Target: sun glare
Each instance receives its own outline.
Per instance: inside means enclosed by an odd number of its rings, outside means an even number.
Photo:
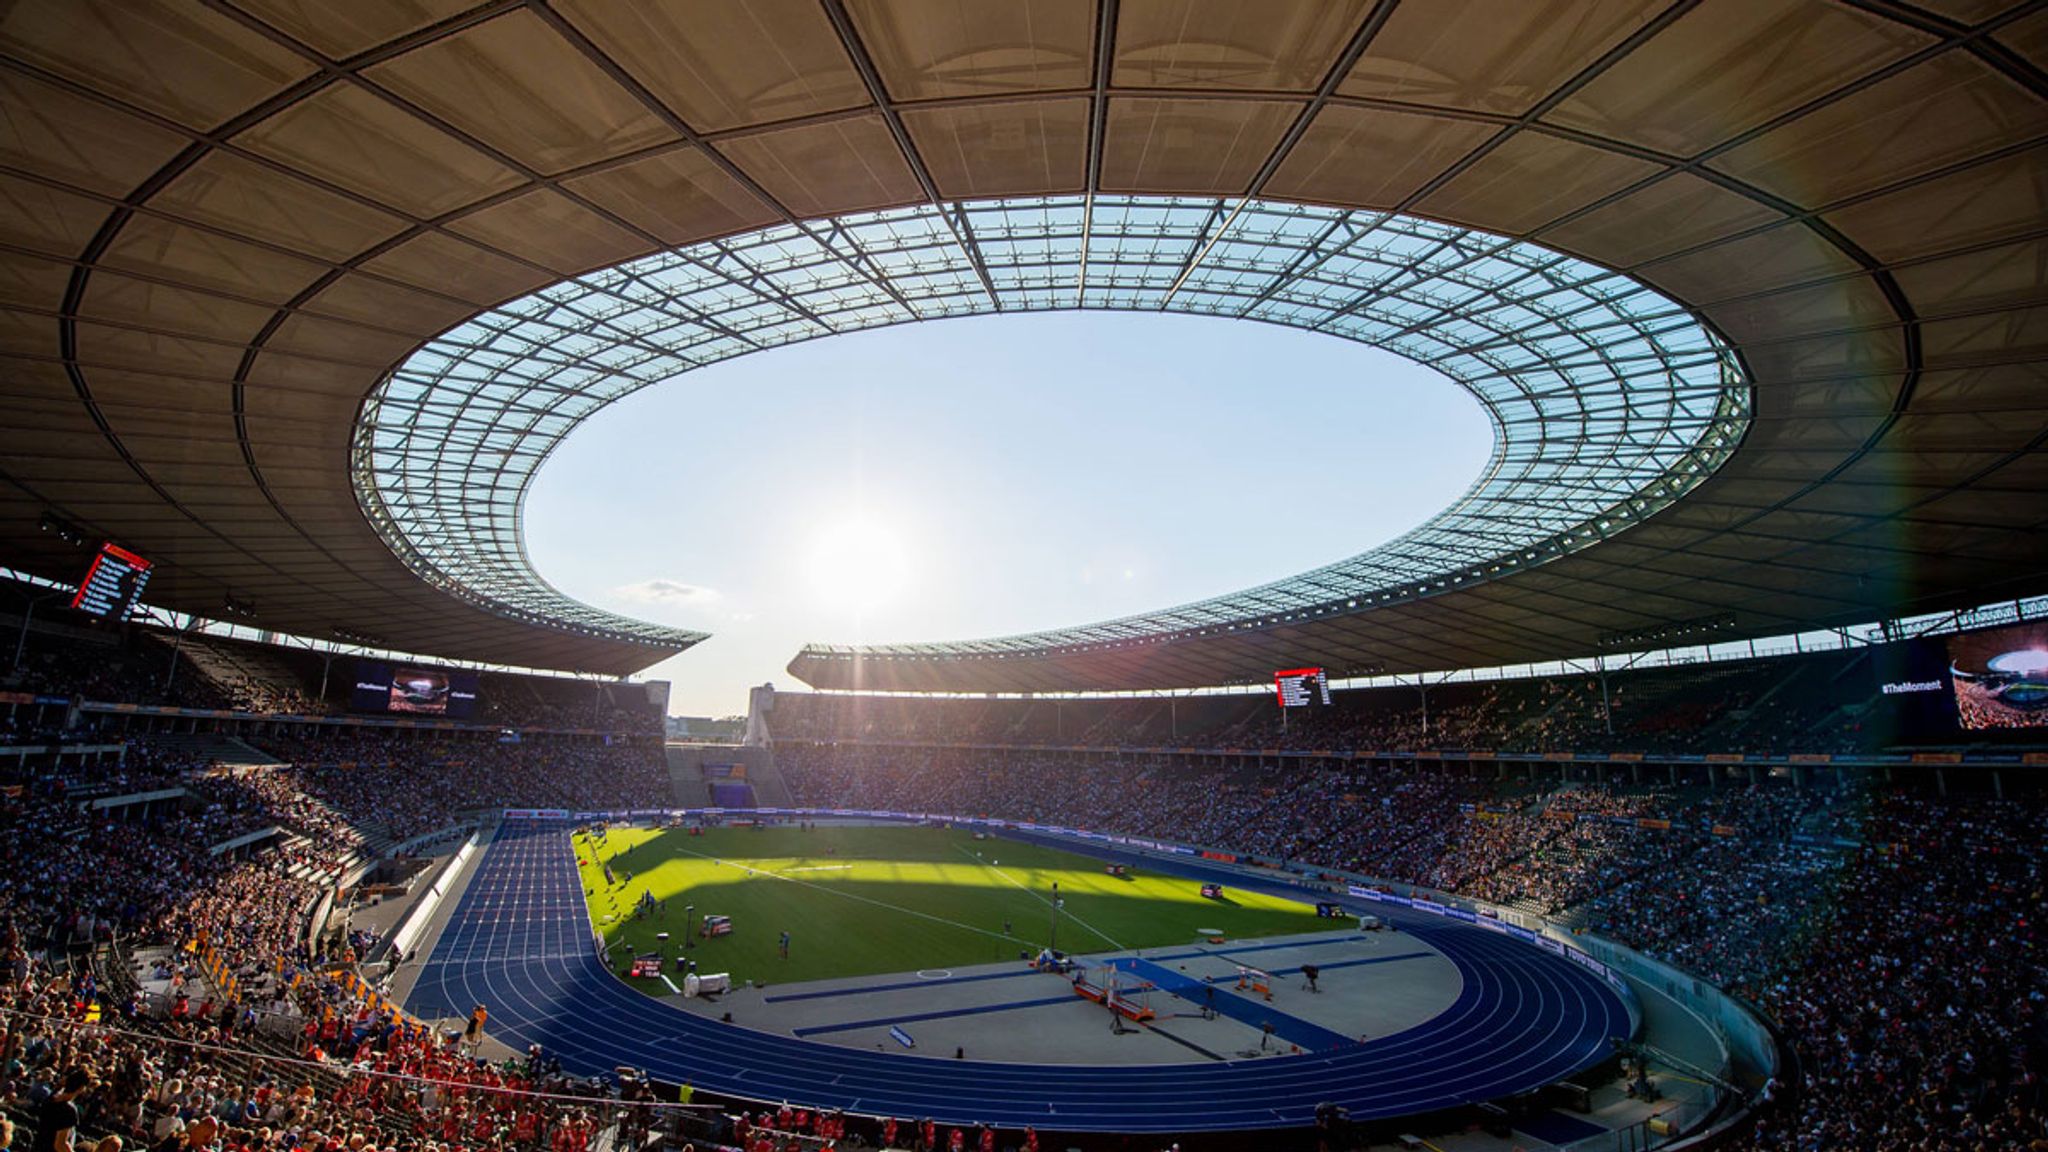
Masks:
[[[910,564],[901,534],[874,515],[863,513],[843,517],[827,524],[818,535],[812,551],[812,584],[822,607],[863,616],[894,603],[910,581]]]

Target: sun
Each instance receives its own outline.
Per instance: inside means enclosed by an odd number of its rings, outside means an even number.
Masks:
[[[812,584],[822,606],[832,610],[864,615],[893,604],[903,593],[910,580],[911,566],[902,534],[879,517],[865,512],[840,518],[825,526],[816,538],[812,553]]]

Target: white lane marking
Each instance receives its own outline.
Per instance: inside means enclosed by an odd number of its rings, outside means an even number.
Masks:
[[[998,867],[983,860],[961,845],[954,845],[962,853],[1008,882],[1052,908],[1052,900],[1012,877]],[[1065,913],[1062,907],[1060,911],[1070,920],[1111,945],[1111,951],[1126,951],[1123,945],[1072,913]]]

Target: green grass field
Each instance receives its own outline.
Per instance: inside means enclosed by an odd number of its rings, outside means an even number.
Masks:
[[[1108,875],[1102,860],[1003,839],[976,840],[966,831],[913,827],[827,826],[818,828],[712,829],[697,837],[680,830],[616,829],[601,845],[580,834],[574,841],[593,921],[611,944],[614,969],[657,947],[656,933],[671,932],[667,969],[673,978],[684,933],[685,907],[733,918],[732,935],[700,941],[687,954],[703,972],[730,972],[736,982],[774,983],[963,966],[1016,958],[1045,944],[1052,930],[1051,885],[1059,884],[1058,949],[1083,953],[1189,944],[1211,928],[1232,939],[1313,931],[1331,926],[1306,905],[1229,888],[1221,901],[1201,898],[1198,882],[1135,869],[1126,879]],[[636,919],[633,910],[646,891],[667,909]],[[668,994],[661,980],[629,981],[649,994]],[[779,933],[793,937],[789,958],[779,956]],[[606,886],[601,861],[611,861],[618,883]]]

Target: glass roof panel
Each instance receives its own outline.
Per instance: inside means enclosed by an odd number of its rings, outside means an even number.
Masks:
[[[560,282],[456,325],[418,350],[372,392],[356,429],[352,468],[359,501],[395,553],[429,581],[506,616],[593,634],[681,645],[703,637],[595,610],[549,587],[526,562],[520,516],[526,491],[544,458],[584,419],[617,397],[736,354],[836,333],[947,315],[1075,307],[1177,311],[1259,319],[1374,344],[1426,363],[1465,386],[1491,414],[1497,434],[1492,462],[1465,496],[1421,527],[1363,554],[1259,588],[1123,619],[1017,637],[867,649],[880,656],[1047,652],[1256,627],[1288,614],[1351,612],[1529,566],[1583,547],[1671,504],[1731,455],[1750,419],[1750,385],[1726,345],[1681,306],[1631,278],[1534,245],[1421,218],[1265,201],[1095,196],[921,205],[753,233],[664,252]]]

